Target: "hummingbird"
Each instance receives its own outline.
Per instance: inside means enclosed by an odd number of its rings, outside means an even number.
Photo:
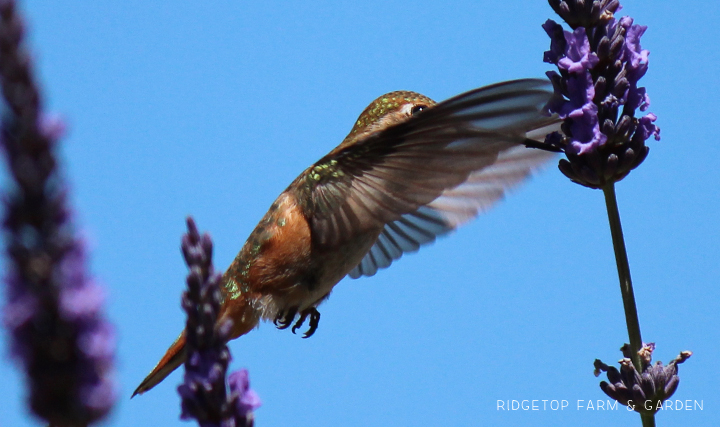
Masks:
[[[523,181],[535,170],[554,156],[556,150],[542,143],[545,135],[559,128],[559,119],[547,113],[546,105],[554,95],[549,80],[523,79],[499,83],[469,91],[439,103],[421,94],[408,91],[391,92],[377,98],[362,112],[348,135],[335,149],[305,170],[273,202],[221,279],[222,300],[218,323],[232,319],[230,340],[242,336],[258,326],[261,320],[272,321],[281,329],[291,328],[293,334],[308,321],[304,338],[310,337],[317,329],[320,317],[317,307],[327,299],[336,284],[345,277],[372,276],[407,253],[414,252],[486,210],[503,197],[505,192]],[[135,390],[133,396],[147,392],[186,360],[184,332],[177,338],[157,365]]]

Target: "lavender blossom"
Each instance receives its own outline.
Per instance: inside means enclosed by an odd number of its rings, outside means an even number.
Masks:
[[[592,188],[599,188],[622,179],[645,159],[648,153],[645,141],[652,135],[659,141],[659,129],[654,123],[657,117],[650,113],[638,119],[635,115],[636,108],[646,112],[650,104],[645,88],[638,87],[638,80],[647,72],[649,51],[640,48],[640,39],[647,27],[633,24],[632,18],[626,17],[616,20],[613,15],[621,8],[617,0],[549,0],[550,5],[574,30],[566,31],[554,21],[548,19],[543,27],[551,39],[551,47],[544,55],[544,61],[556,65],[559,70],[546,73],[561,96],[550,103],[549,110],[563,118],[562,133],[556,132],[546,137],[546,143],[564,151],[568,159],[560,161],[559,168],[569,178],[579,184]]]
[[[62,131],[62,123],[43,115],[41,97],[33,77],[29,56],[23,44],[24,32],[14,1],[0,0],[0,79],[5,103],[0,139],[13,187],[3,195],[5,214],[3,223],[8,261],[5,280],[7,287],[7,303],[3,311],[3,321],[9,331],[11,339],[11,355],[25,370],[29,387],[29,404],[33,412],[54,426],[84,426],[104,417],[114,405],[115,391],[112,366],[115,343],[113,328],[102,316],[103,291],[87,272],[84,243],[74,235],[67,199],[67,187],[59,171],[55,150]]]
[[[188,290],[183,294],[182,305],[188,316],[185,333],[188,357],[185,363],[185,372],[184,383],[177,388],[182,398],[182,419],[196,419],[201,427],[252,427],[254,419],[252,411],[260,406],[259,398],[249,387],[248,375],[246,369],[230,375],[230,388],[231,394],[228,399],[225,377],[228,365],[231,357],[226,344],[232,323],[229,319],[216,328],[222,295],[219,284],[221,275],[214,273],[212,262],[212,242],[208,234],[200,236],[192,218],[187,218],[188,233],[183,236],[182,251],[190,271],[187,278]]]
[[[230,374],[228,380],[231,393],[231,397],[234,407],[236,426],[240,426],[253,427],[254,423],[254,415],[253,411],[261,406],[261,402],[254,390],[250,389],[249,380],[249,375],[247,369],[241,369]]]
[[[601,389],[611,398],[626,406],[640,413],[653,414],[662,407],[662,403],[673,395],[679,383],[678,369],[677,365],[682,363],[693,354],[689,351],[684,351],[667,365],[663,366],[662,362],[658,361],[655,365],[651,365],[652,353],[655,348],[654,342],[643,346],[639,353],[643,371],[638,372],[630,359],[630,350],[627,344],[620,348],[625,357],[619,361],[621,366],[619,372],[617,368],[605,364],[596,358],[594,364],[596,377],[602,372],[607,372],[607,376],[610,383],[603,381],[600,384]]]

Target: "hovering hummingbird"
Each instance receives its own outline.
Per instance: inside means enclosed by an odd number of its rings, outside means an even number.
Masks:
[[[232,319],[231,340],[248,333],[263,320],[272,320],[280,330],[292,326],[293,334],[309,319],[306,339],[316,331],[321,316],[316,307],[327,298],[336,284],[344,277],[371,276],[406,253],[415,251],[474,217],[502,198],[506,190],[520,183],[535,169],[553,156],[552,150],[540,143],[546,134],[559,128],[559,120],[546,113],[545,106],[553,95],[549,80],[525,79],[500,83],[467,92],[437,104],[426,96],[408,91],[391,92],[376,99],[362,112],[348,136],[327,155],[301,173],[275,201],[250,236],[221,279],[223,299],[218,320]],[[185,339],[182,333],[132,395],[143,394],[160,382],[186,360]]]

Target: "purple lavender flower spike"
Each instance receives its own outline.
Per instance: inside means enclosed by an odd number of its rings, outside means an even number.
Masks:
[[[655,348],[654,342],[644,345],[638,353],[642,364],[642,371],[638,372],[630,359],[629,347],[626,343],[621,349],[625,358],[620,360],[620,370],[614,367],[606,365],[597,358],[594,363],[596,376],[606,371],[609,382],[603,381],[600,384],[601,389],[610,397],[623,405],[628,406],[637,412],[645,414],[653,414],[661,408],[664,401],[670,398],[676,390],[679,383],[678,366],[693,354],[689,351],[683,351],[665,367],[660,361],[652,365],[652,353]]]
[[[192,218],[187,218],[188,232],[182,238],[182,252],[190,271],[187,277],[188,290],[183,294],[182,305],[188,316],[185,333],[188,357],[185,363],[185,372],[184,383],[177,388],[182,400],[182,419],[196,419],[201,427],[252,427],[254,419],[253,410],[260,406],[259,397],[250,389],[247,371],[243,370],[230,375],[230,396],[227,395],[226,372],[231,357],[226,344],[232,321],[227,321],[216,328],[221,300],[220,275],[214,273],[212,262],[212,242],[208,234],[200,235]]]
[[[567,159],[561,159],[559,169],[574,182],[592,188],[599,188],[622,179],[646,158],[648,150],[644,142],[652,135],[659,141],[659,128],[653,124],[657,116],[650,114],[640,118],[635,117],[636,110],[645,111],[650,107],[650,100],[644,87],[638,87],[638,81],[647,72],[649,51],[640,48],[640,39],[647,27],[634,25],[632,18],[626,17],[616,20],[613,15],[621,8],[618,0],[548,0],[551,7],[569,24],[573,31],[562,31],[562,27],[550,19],[542,26],[551,39],[550,49],[544,53],[544,61],[556,65],[559,69],[548,73],[558,95],[548,107],[551,112],[557,113],[564,122],[561,127],[562,132],[547,137],[545,143],[565,152]]]
[[[8,263],[5,279],[7,287],[7,303],[3,311],[3,322],[9,330],[11,341],[11,354],[26,371],[29,388],[29,404],[34,413],[54,426],[85,426],[104,417],[112,408],[116,396],[113,375],[115,340],[113,328],[103,317],[102,309],[104,298],[103,289],[89,276],[85,254],[85,243],[75,236],[66,197],[66,185],[60,173],[54,151],[63,129],[62,123],[43,114],[40,92],[34,80],[28,54],[23,44],[24,29],[14,1],[0,0],[0,82],[6,107],[2,118],[1,143],[5,159],[12,177],[12,188],[4,195],[5,214],[3,222]]]

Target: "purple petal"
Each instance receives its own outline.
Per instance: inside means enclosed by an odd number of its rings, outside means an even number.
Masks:
[[[80,349],[87,357],[94,358],[111,358],[115,351],[115,334],[111,325],[107,323],[102,323],[101,325],[88,331],[80,336],[78,344]]]
[[[550,38],[551,42],[550,50],[546,51],[544,54],[544,62],[556,64],[560,58],[564,57],[567,43],[565,39],[564,32],[562,26],[552,20],[548,19],[542,26]]]
[[[116,392],[111,382],[113,381],[105,380],[94,386],[88,387],[82,390],[81,395],[82,400],[85,405],[96,410],[102,410],[107,411],[113,404],[117,397]]]
[[[250,389],[248,371],[245,369],[241,369],[230,374],[228,380],[231,393],[238,395],[237,403],[237,409],[240,415],[253,411],[259,408],[262,403],[259,397],[254,390]]]
[[[633,20],[629,17],[622,17],[619,24],[627,28],[625,47],[625,59],[628,63],[628,78],[632,81],[637,82],[646,73],[648,66],[648,59],[649,51],[641,48],[640,43],[640,39],[643,34],[647,30],[647,26],[636,25],[632,25]]]
[[[91,283],[89,283],[84,286],[78,287],[74,289],[68,289],[62,292],[60,299],[60,307],[61,315],[68,320],[72,320],[92,316],[98,313],[101,308],[105,298],[103,289]]]
[[[567,44],[566,51],[566,56],[558,61],[558,67],[567,71],[572,74],[578,74],[593,68],[600,61],[595,53],[590,51],[590,46],[584,27],[579,27],[573,32],[564,32]]]
[[[3,311],[3,322],[9,330],[12,330],[27,322],[30,319],[37,313],[38,307],[37,299],[34,295],[27,293],[6,305]]]
[[[638,127],[633,138],[634,139],[639,138],[643,141],[647,140],[650,136],[654,136],[655,140],[660,141],[660,128],[654,124],[654,123],[657,118],[657,116],[652,113],[648,113],[648,114],[642,117],[638,121]]]

